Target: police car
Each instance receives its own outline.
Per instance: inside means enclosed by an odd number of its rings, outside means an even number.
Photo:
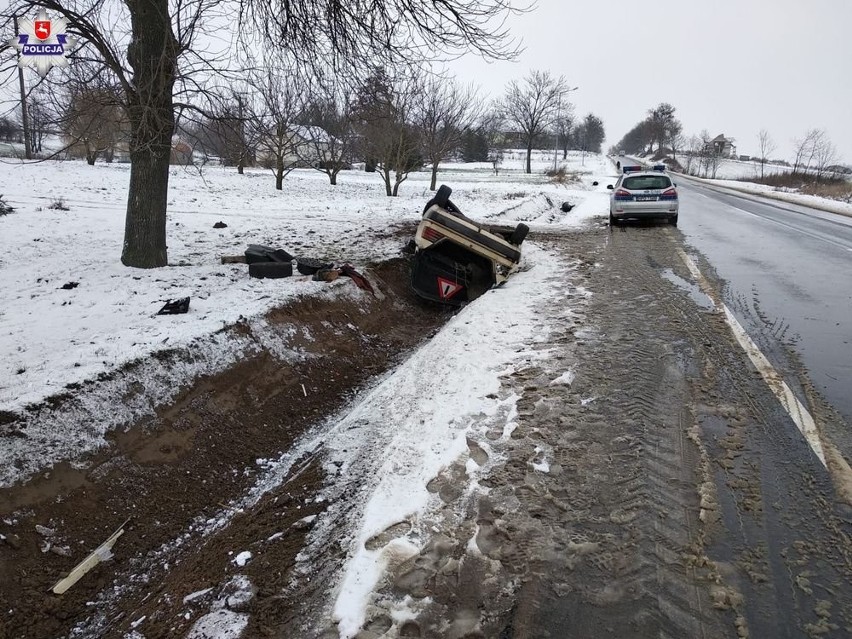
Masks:
[[[679,201],[676,186],[667,174],[665,165],[660,164],[647,171],[636,165],[625,165],[617,182],[611,188],[609,221],[610,225],[628,220],[662,219],[673,225],[678,224]]]

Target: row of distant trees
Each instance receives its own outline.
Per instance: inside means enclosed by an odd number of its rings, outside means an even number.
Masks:
[[[623,151],[630,155],[654,155],[659,158],[669,156],[673,159],[680,158],[683,170],[690,174],[715,178],[721,161],[724,157],[723,151],[706,129],[697,135],[684,136],[682,124],[676,116],[676,109],[671,104],[662,103],[648,111],[646,117],[634,126],[612,149]],[[812,129],[794,140],[794,160],[791,166],[791,174],[807,174],[819,180],[831,175],[838,161],[838,153],[825,130]],[[778,147],[767,129],[761,129],[757,136],[758,155],[752,159],[760,168],[760,177],[764,178],[766,167]]]
[[[527,150],[526,172],[531,172],[530,151],[539,144],[557,145],[566,157],[569,148],[599,152],[605,135],[602,121],[592,113],[575,123],[573,104],[568,101],[565,80],[546,71],[534,71],[521,81],[510,81],[503,97],[488,103],[477,88],[411,65],[394,71],[379,67],[358,84],[336,77],[316,77],[280,62],[251,68],[237,87],[206,93],[210,104],[202,111],[188,110],[177,120],[170,161],[189,164],[195,158],[213,158],[242,172],[245,166],[259,165],[274,170],[276,189],[282,189],[285,176],[295,167],[310,166],[326,173],[334,186],[341,170],[357,161],[365,162],[367,170],[380,172],[388,196],[395,196],[410,172],[425,165],[432,168],[431,189],[435,189],[439,165],[450,158],[492,162],[497,170],[503,148],[521,146]],[[39,154],[47,131],[59,133],[67,150],[92,164],[128,155],[132,127],[120,96],[120,90],[90,63],[77,62],[59,82],[44,81],[28,95],[30,149]],[[23,135],[8,118],[0,122],[0,136]]]

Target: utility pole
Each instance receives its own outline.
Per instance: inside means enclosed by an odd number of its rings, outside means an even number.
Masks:
[[[32,159],[32,150],[27,107],[25,85],[23,75],[23,70],[19,64],[18,71],[22,118],[22,125],[25,149],[25,157],[28,161]],[[18,35],[18,24],[17,15],[13,16],[14,33]]]

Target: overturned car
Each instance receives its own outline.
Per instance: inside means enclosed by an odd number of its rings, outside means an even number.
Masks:
[[[449,305],[460,306],[475,299],[492,287],[503,283],[509,275],[518,269],[521,256],[521,245],[529,230],[526,224],[518,224],[513,230],[484,226],[464,216],[449,198],[452,192],[449,186],[442,185],[426,205],[414,239],[415,249],[411,274],[411,285],[416,294],[427,300]]]

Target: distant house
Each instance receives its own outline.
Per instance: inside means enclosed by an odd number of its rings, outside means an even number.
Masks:
[[[716,155],[729,158],[736,157],[736,148],[734,139],[725,137],[724,134],[720,134],[709,142],[709,144]]]
[[[170,156],[170,164],[175,165],[187,166],[193,164],[193,148],[186,142],[179,139],[173,138]]]

